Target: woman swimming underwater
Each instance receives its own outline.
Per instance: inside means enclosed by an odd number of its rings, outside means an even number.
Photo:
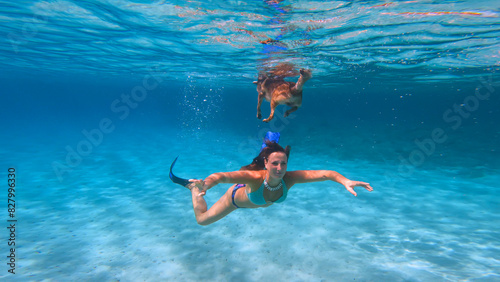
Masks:
[[[354,187],[359,186],[369,191],[374,191],[368,183],[350,180],[337,172],[329,170],[309,170],[287,171],[288,158],[290,150],[288,145],[285,150],[275,141],[271,141],[273,138],[267,138],[260,153],[249,165],[242,167],[239,171],[214,173],[203,180],[192,179],[188,180],[176,177],[172,172],[175,160],[170,169],[170,178],[176,183],[186,187],[191,191],[193,207],[197,222],[201,225],[209,225],[221,219],[238,208],[252,208],[267,207],[275,203],[281,203],[286,199],[288,192],[295,184],[331,180],[344,185],[347,190],[355,196]],[[236,183],[208,210],[207,204],[203,197],[207,191],[220,183]],[[274,135],[274,140],[279,139],[279,135]]]

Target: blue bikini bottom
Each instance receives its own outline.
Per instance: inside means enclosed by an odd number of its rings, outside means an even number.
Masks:
[[[237,206],[235,202],[235,195],[237,190],[241,188],[247,186],[244,184],[238,184],[233,188],[232,197],[232,201],[233,205],[237,208],[241,208]]]

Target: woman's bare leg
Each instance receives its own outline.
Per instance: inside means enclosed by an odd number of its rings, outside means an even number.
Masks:
[[[202,196],[199,196],[200,190],[196,187],[191,189],[192,196],[193,208],[197,222],[201,225],[208,225],[217,221],[221,219],[236,209],[232,203],[232,193],[233,187],[229,188],[227,192],[209,209],[207,211],[207,206],[206,202]]]

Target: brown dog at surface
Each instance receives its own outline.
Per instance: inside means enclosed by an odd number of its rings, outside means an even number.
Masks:
[[[258,78],[258,81],[252,82],[257,85],[258,98],[257,113],[257,118],[261,119],[261,105],[264,98],[270,102],[271,109],[269,117],[263,120],[264,122],[268,122],[273,119],[275,109],[278,105],[285,104],[291,107],[290,109],[285,112],[284,117],[286,117],[291,113],[297,110],[302,105],[302,91],[304,83],[312,77],[312,70],[300,69],[300,76],[297,83],[285,81],[283,77],[290,76],[282,72],[276,72],[270,75],[261,73]],[[294,72],[288,72],[288,74],[298,74],[295,70]]]

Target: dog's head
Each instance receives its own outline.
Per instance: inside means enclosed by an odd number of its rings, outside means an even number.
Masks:
[[[308,80],[312,77],[312,71],[310,70],[304,69],[300,69],[300,73],[303,78],[303,79]]]
[[[262,73],[260,75],[259,73],[258,79],[257,81],[253,81],[254,84],[260,84],[268,78],[267,75],[266,75]]]

